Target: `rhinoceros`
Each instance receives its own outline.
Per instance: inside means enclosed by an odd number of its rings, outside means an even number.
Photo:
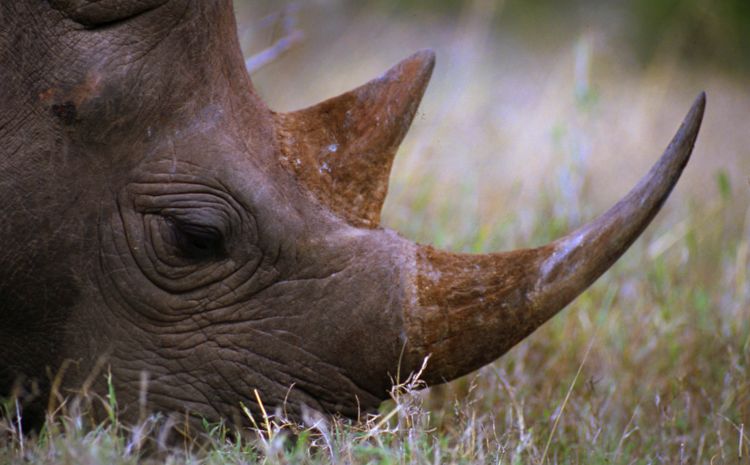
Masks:
[[[556,241],[536,248],[478,255],[448,252],[413,242],[379,224],[393,157],[413,118],[436,61],[431,51],[418,52],[363,86],[306,109],[287,113],[274,112],[259,98],[244,67],[230,0],[28,0],[0,3],[0,189],[3,217],[0,228],[0,396],[38,394],[25,405],[25,420],[40,419],[54,379],[57,392],[70,393],[84,385],[101,391],[107,371],[126,420],[143,397],[153,411],[186,413],[212,420],[235,418],[242,401],[253,412],[283,405],[290,418],[298,418],[305,409],[350,417],[378,408],[396,377],[418,370],[429,355],[422,377],[427,386],[452,380],[495,360],[563,308],[613,264],[646,227],[665,201],[689,159],[704,112],[705,96],[701,93],[664,154],[633,190],[600,217]]]

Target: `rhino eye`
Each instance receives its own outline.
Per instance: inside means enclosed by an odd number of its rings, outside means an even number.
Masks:
[[[190,223],[173,218],[167,216],[166,220],[170,227],[174,244],[177,250],[184,258],[202,260],[225,257],[226,253],[223,235],[219,230],[213,227],[204,225]]]

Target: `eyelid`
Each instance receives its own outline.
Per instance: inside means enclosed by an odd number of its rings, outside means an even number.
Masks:
[[[202,237],[211,236],[218,238],[223,237],[222,233],[217,227],[206,225],[187,222],[176,220],[173,218],[169,218],[176,227],[182,232],[188,234]]]
[[[174,215],[166,214],[162,214],[166,221],[170,223],[174,227],[186,234],[201,236],[207,236],[222,237],[223,233],[220,228],[216,227],[215,225],[211,225]]]
[[[170,209],[163,209],[158,213],[172,222],[178,227],[188,232],[193,231],[212,231],[219,235],[226,233],[221,225],[225,224],[220,218],[216,218],[217,215],[208,213],[204,210],[192,210],[168,208]]]

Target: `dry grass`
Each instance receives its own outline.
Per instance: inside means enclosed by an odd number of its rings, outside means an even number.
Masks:
[[[438,69],[421,111],[396,163],[384,222],[410,238],[452,249],[479,252],[540,244],[593,217],[627,191],[662,151],[695,95],[705,88],[709,99],[706,120],[691,164],[662,214],[617,265],[562,313],[494,364],[448,385],[417,392],[415,380],[394,389],[394,400],[383,405],[382,414],[362,424],[308,420],[307,426],[291,425],[274,416],[256,419],[256,438],[227,440],[234,432],[207,424],[208,442],[196,448],[162,450],[152,459],[164,463],[500,463],[504,464],[581,463],[750,463],[746,425],[750,420],[750,262],[748,192],[750,132],[746,119],[750,96],[747,86],[707,69],[688,69],[671,59],[669,43],[648,68],[634,71],[604,23],[594,21],[585,29],[540,46],[493,31],[488,8],[502,8],[491,2],[476,2],[454,21],[436,17],[383,18],[372,12],[340,19],[335,6],[318,6],[303,22],[307,44],[256,74],[257,87],[276,109],[298,108],[362,83],[412,51],[429,46],[438,52]],[[149,451],[158,450],[165,419],[150,418],[138,432],[121,426],[115,417],[101,425],[90,425],[82,409],[71,409],[52,421],[38,439],[24,438],[7,418],[0,425],[0,463],[126,464],[140,462],[142,437],[151,437]],[[240,9],[241,17],[251,17],[252,10]]]

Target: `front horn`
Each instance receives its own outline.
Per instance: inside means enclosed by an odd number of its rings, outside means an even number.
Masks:
[[[590,285],[622,255],[648,225],[666,200],[687,164],[697,136],[705,109],[705,93],[700,93],[678,131],[660,159],[627,195],[597,219],[562,238],[538,248],[480,255],[445,252],[426,246],[417,246],[413,301],[405,313],[408,342],[404,368],[416,370],[428,354],[430,359],[421,379],[430,384],[445,382],[468,373],[496,359],[557,313]]]

